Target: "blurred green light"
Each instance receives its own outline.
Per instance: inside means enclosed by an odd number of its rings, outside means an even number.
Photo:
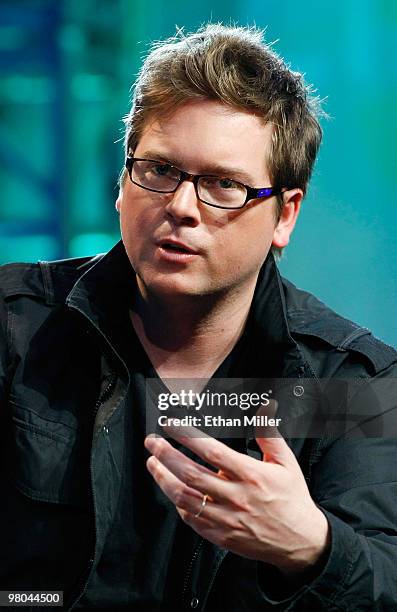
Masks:
[[[73,96],[80,101],[91,102],[106,101],[110,97],[112,88],[110,79],[103,75],[96,74],[80,73],[73,77],[71,84],[71,91]]]
[[[27,236],[18,236],[8,237],[0,236],[0,264],[15,262],[36,262],[39,260],[48,260],[57,259],[59,252],[59,247],[56,238],[48,235],[35,235]]]
[[[51,79],[41,76],[26,76],[18,74],[4,78],[0,87],[0,95],[11,103],[36,104],[40,104],[52,102],[55,96],[54,83]]]
[[[16,49],[22,46],[25,41],[26,36],[24,32],[21,27],[15,26],[4,26],[0,28],[0,49],[6,51],[11,51]]]
[[[86,41],[85,32],[82,28],[77,26],[73,24],[67,24],[60,28],[58,38],[59,42],[64,51],[69,52],[79,52],[83,51]]]
[[[113,234],[101,233],[87,233],[74,236],[70,241],[69,246],[69,252],[71,257],[76,257],[91,256],[100,253],[104,253],[111,249],[120,238],[119,236]]]

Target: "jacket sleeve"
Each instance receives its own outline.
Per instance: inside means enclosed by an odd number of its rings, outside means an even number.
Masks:
[[[314,469],[311,486],[312,497],[327,517],[331,533],[331,544],[328,557],[315,578],[286,595],[285,582],[263,569],[259,570],[260,584],[267,609],[302,611],[316,611],[341,610],[363,612],[388,612],[397,608],[397,438],[387,436],[387,432],[383,438],[346,437],[334,441],[326,448]],[[390,423],[397,418],[394,411],[389,412]]]
[[[4,418],[4,408],[6,401],[8,372],[9,368],[9,359],[7,343],[6,325],[7,323],[7,314],[3,300],[0,295],[0,402],[1,418]]]

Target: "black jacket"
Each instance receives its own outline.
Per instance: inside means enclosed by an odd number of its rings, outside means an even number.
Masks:
[[[11,264],[0,267],[0,374],[1,442],[0,485],[3,497],[0,509],[0,589],[64,590],[64,609],[71,609],[80,596],[101,553],[112,518],[119,485],[118,465],[122,464],[123,446],[110,449],[105,433],[126,398],[130,375],[122,356],[125,343],[126,304],[131,291],[132,271],[121,242],[106,255],[97,257],[30,264]],[[183,563],[174,576],[175,588],[168,603],[175,609],[224,610],[235,612],[259,610],[321,611],[326,610],[389,611],[397,608],[397,443],[394,437],[288,439],[306,477],[313,498],[326,514],[331,528],[332,541],[329,556],[319,575],[308,583],[294,587],[285,584],[275,568],[242,558],[216,547],[190,532],[184,539]],[[258,364],[270,358],[280,377],[392,380],[397,376],[397,352],[373,337],[369,331],[337,315],[314,297],[281,278],[270,254],[260,274],[251,313],[256,331]]]

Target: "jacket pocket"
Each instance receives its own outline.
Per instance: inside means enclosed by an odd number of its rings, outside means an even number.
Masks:
[[[81,507],[86,505],[88,499],[89,485],[89,454],[90,446],[83,432],[53,420],[47,420],[28,408],[20,406],[11,401],[10,406],[12,410],[11,426],[6,445],[7,449],[6,454],[7,473],[16,489],[33,500],[62,504],[68,504]]]

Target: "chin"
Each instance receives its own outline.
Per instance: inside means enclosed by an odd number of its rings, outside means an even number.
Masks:
[[[172,298],[197,297],[204,294],[202,291],[198,289],[197,285],[193,286],[188,283],[179,282],[169,279],[162,282],[154,282],[146,285],[147,291],[153,295],[154,295],[168,299]]]
[[[179,297],[198,294],[197,287],[197,280],[196,282],[191,278],[184,278],[180,276],[172,274],[156,273],[145,271],[140,272],[136,270],[138,279],[138,284],[143,292],[145,292],[149,295],[166,298]]]

